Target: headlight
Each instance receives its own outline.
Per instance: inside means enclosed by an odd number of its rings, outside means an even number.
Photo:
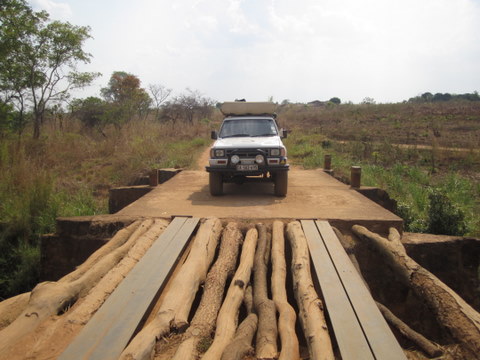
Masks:
[[[255,162],[258,164],[263,164],[264,162],[264,158],[263,156],[259,154],[259,156],[258,154],[255,158]]]
[[[239,163],[240,159],[238,155],[233,155],[231,158],[231,163],[234,164],[234,165]]]
[[[223,149],[214,149],[214,156],[217,157],[224,157],[225,155],[225,150]]]
[[[280,149],[271,149],[271,153],[270,151],[271,156],[280,156]]]

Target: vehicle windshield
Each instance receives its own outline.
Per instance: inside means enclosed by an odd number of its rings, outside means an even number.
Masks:
[[[225,120],[220,131],[219,136],[220,138],[237,137],[249,137],[272,136],[276,136],[278,135],[276,127],[273,119],[234,119],[230,120]]]

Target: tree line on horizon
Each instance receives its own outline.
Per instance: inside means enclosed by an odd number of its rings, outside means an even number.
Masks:
[[[472,92],[474,93],[457,94],[443,93],[437,93],[433,94],[429,92],[426,92],[418,96],[410,98],[407,102],[416,103],[429,103],[444,102],[460,100],[471,101],[480,101],[480,97],[477,91]]]

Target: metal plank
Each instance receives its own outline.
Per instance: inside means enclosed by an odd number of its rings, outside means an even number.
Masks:
[[[313,220],[301,220],[301,222],[308,244],[314,266],[324,299],[327,310],[333,327],[333,331],[343,360],[374,359],[373,355],[347,295],[316,226]]]
[[[316,220],[316,225],[323,239],[325,245],[334,264],[355,312],[375,357],[378,360],[388,359],[389,360],[405,360],[406,356],[385,320],[366,286],[348,256],[330,225],[327,221],[320,221]]]
[[[81,332],[61,355],[59,359],[65,360],[76,359],[117,359],[128,343],[130,339],[158,291],[162,287],[179,258],[198,222],[199,218],[180,218],[176,217],[169,225],[135,266],[90,320]]]

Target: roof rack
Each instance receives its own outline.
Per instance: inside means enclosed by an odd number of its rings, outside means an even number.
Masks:
[[[238,101],[236,102],[225,102],[221,105],[220,109],[222,113],[226,116],[230,116],[237,115],[246,116],[267,115],[276,117],[275,111],[277,104],[270,102],[248,102]]]

